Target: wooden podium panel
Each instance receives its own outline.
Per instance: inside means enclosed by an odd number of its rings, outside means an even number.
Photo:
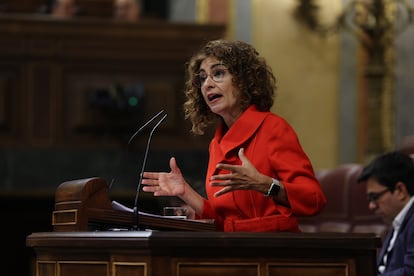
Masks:
[[[202,276],[206,275],[227,276],[253,275],[258,276],[294,275],[303,276],[331,276],[376,275],[376,253],[381,244],[381,239],[373,234],[339,233],[240,233],[169,231],[125,231],[115,232],[104,231],[100,232],[53,232],[33,233],[27,237],[26,244],[33,249],[36,255],[34,268],[36,276],[98,275],[119,276],[142,275],[142,276],[157,275]]]
[[[113,228],[133,230],[144,229],[158,230],[201,231],[215,231],[216,228],[213,220],[177,219],[141,212],[134,213],[114,208],[113,204],[108,195],[109,183],[103,179],[98,177],[67,181],[59,185],[55,194],[55,209],[52,214],[52,220],[53,230],[58,232],[77,231],[101,231]]]

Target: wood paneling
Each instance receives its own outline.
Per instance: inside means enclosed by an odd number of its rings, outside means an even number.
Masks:
[[[185,64],[191,55],[200,45],[209,40],[220,38],[224,35],[225,28],[221,25],[176,24],[160,21],[141,21],[135,24],[92,19],[55,20],[46,16],[33,16],[1,15],[0,20],[0,104],[3,108],[0,113],[0,138],[3,145],[30,145],[34,147],[116,146],[125,135],[131,134],[147,119],[163,108],[168,114],[167,120],[160,126],[158,136],[153,147],[163,149],[167,148],[184,149],[205,148],[209,138],[195,139],[189,133],[189,124],[184,122],[182,110]],[[89,99],[100,90],[107,90],[116,85],[127,87],[138,83],[144,87],[145,95],[145,103],[134,111],[116,110],[109,113],[92,105]],[[147,137],[138,137],[143,143]]]
[[[25,112],[21,112],[28,108],[25,101],[23,98],[24,95],[23,90],[24,86],[23,81],[24,72],[18,64],[7,61],[0,61],[0,143],[8,143],[10,144],[21,143],[25,140],[22,138],[25,126]],[[7,49],[4,54],[8,56]]]
[[[149,275],[205,276],[209,275],[224,276],[254,275],[259,276],[294,275],[315,276],[320,275],[333,276],[376,275],[376,251],[380,244],[380,238],[372,234],[330,233],[234,233],[212,232],[136,231],[102,232],[57,232],[33,233],[27,237],[27,245],[35,250],[36,258],[37,276],[61,276],[61,273],[51,274],[52,268],[42,273],[38,267],[43,267],[46,262],[64,263],[73,275],[78,275],[86,269],[79,264],[108,263],[112,270],[107,273],[91,271],[87,276],[102,275],[114,276]]]

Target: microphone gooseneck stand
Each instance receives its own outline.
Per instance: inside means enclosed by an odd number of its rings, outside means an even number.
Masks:
[[[139,194],[143,177],[143,174],[145,170],[145,167],[148,156],[151,140],[154,133],[157,128],[164,120],[167,116],[167,114],[164,114],[153,127],[149,135],[146,146],[143,160],[140,173],[134,202],[133,212],[135,220],[134,219],[135,224],[133,225],[132,230],[141,230],[139,227],[139,217],[138,202]],[[128,143],[128,146],[135,137],[140,132],[149,124],[162,114],[165,112],[161,110],[146,123],[135,132],[131,137]]]

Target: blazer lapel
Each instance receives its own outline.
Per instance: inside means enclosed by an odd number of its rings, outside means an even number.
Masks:
[[[392,227],[391,229],[388,233],[385,239],[384,240],[379,256],[377,260],[377,265],[379,265],[381,264],[388,247],[392,236],[394,231],[393,231]]]

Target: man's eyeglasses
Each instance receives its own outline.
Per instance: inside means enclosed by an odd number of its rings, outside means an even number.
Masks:
[[[194,84],[197,88],[201,88],[204,84],[208,77],[210,77],[214,82],[218,83],[223,82],[224,79],[226,75],[227,68],[213,68],[210,74],[208,74],[205,72],[204,71],[197,74],[195,77],[193,82]]]
[[[379,197],[382,197],[385,193],[391,191],[388,189],[386,189],[380,192],[374,193],[368,193],[367,196],[367,200],[370,204],[370,202],[375,202],[381,198]]]

